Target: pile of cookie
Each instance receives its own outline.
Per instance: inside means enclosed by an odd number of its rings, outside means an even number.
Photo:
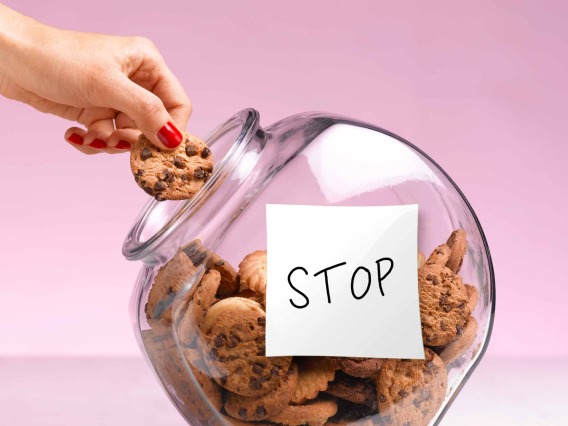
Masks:
[[[228,263],[196,240],[184,247],[158,272],[148,295],[146,315],[150,329],[142,331],[145,349],[159,377],[183,415],[193,424],[249,424],[316,425],[333,424],[428,425],[446,397],[447,371],[474,342],[478,324],[471,315],[477,302],[478,293],[475,287],[463,283],[459,273],[467,247],[465,231],[460,229],[453,232],[447,242],[436,248],[428,258],[418,254],[418,273],[421,317],[425,360],[322,357],[265,357],[265,340],[266,251],[254,251],[242,260],[237,271]]]

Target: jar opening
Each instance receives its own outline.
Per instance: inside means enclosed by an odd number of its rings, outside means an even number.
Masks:
[[[196,207],[201,205],[219,185],[227,174],[238,161],[245,151],[246,146],[253,137],[257,127],[260,113],[253,109],[246,109],[239,112],[218,127],[205,138],[206,143],[212,151],[217,163],[211,177],[195,196],[189,200],[178,200],[159,201],[152,199],[148,201],[136,219],[123,244],[123,254],[127,260],[137,260],[145,258],[150,254],[178,228]]]

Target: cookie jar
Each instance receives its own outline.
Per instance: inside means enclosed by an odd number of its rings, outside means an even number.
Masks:
[[[261,128],[257,111],[249,108],[236,114],[212,132],[206,140],[215,157],[214,173],[193,199],[181,201],[149,201],[138,216],[124,243],[123,252],[128,260],[142,260],[142,267],[132,296],[131,313],[138,345],[170,399],[189,424],[239,424],[252,423],[297,425],[348,424],[422,425],[438,423],[482,357],[491,334],[495,302],[494,276],[488,245],[474,211],[455,183],[438,165],[416,146],[384,129],[344,117],[322,113],[302,113]],[[377,360],[365,358],[308,357],[264,357],[264,294],[266,283],[266,204],[330,206],[385,206],[418,204],[418,258],[421,320],[426,360]],[[449,287],[428,313],[423,291],[437,290],[432,281]],[[428,335],[447,329],[451,323],[450,337],[439,340]],[[213,334],[222,324],[227,333]]]

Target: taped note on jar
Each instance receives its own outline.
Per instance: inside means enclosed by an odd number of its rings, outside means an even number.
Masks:
[[[384,206],[333,206],[267,205],[267,285],[266,308],[266,356],[328,356],[424,359],[424,354],[421,331],[417,277],[417,243],[418,205]]]

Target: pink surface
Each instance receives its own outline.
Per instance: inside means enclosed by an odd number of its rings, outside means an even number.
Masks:
[[[87,31],[147,36],[155,42],[188,91],[195,107],[189,130],[202,136],[236,111],[249,106],[260,110],[264,125],[294,113],[309,110],[325,110],[369,121],[404,136],[430,154],[457,182],[477,212],[490,243],[497,276],[497,318],[489,353],[503,355],[568,355],[568,333],[562,332],[568,291],[564,278],[567,194],[565,122],[568,87],[568,30],[564,22],[568,4],[558,1],[450,2],[349,2],[283,2],[267,6],[267,2],[212,2],[162,1],[149,3],[100,0],[96,2],[10,0],[5,3],[51,25]],[[127,156],[81,156],[61,140],[68,123],[36,112],[26,106],[0,99],[1,140],[0,179],[3,194],[0,215],[3,270],[0,291],[5,321],[0,322],[0,354],[73,354],[128,355],[138,353],[129,325],[128,300],[139,265],[124,261],[120,251],[124,235],[147,196],[132,183]]]

